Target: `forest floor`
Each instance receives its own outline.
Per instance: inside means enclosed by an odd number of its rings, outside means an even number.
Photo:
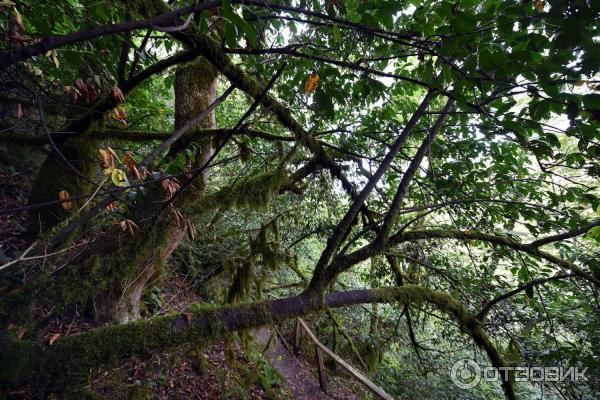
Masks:
[[[263,351],[263,355],[285,380],[288,386],[297,400],[323,400],[338,399],[359,400],[362,398],[345,387],[339,377],[335,377],[327,381],[327,394],[322,391],[319,385],[318,380],[314,375],[313,371],[316,366],[307,364],[306,360],[301,357],[297,357],[288,350],[278,336],[273,334],[273,330],[266,327],[262,327],[254,332],[254,336],[257,342],[265,346],[269,342],[269,347]]]

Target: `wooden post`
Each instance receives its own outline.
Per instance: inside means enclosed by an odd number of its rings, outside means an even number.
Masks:
[[[322,389],[325,391],[325,378],[321,351],[325,353],[335,361],[339,365],[342,367],[374,394],[379,398],[383,400],[394,400],[394,398],[377,386],[361,373],[342,359],[319,341],[311,330],[301,318],[297,318],[302,327],[306,332],[309,337],[318,349],[316,349],[316,356],[319,369],[319,376]],[[321,361],[319,364],[319,358]]]
[[[295,355],[298,355],[300,350],[300,344],[301,330],[302,328],[299,320],[297,318],[295,321],[294,339],[293,342],[293,351]]]
[[[315,344],[316,362],[317,362],[319,379],[320,386],[323,392],[327,393],[326,386],[326,381],[325,370],[324,366],[322,350],[319,346]]]

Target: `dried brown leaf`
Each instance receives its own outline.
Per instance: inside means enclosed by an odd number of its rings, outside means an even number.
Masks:
[[[63,190],[59,192],[59,199],[60,199],[62,203],[61,204],[63,208],[63,209],[67,210],[71,209],[72,205],[71,201],[70,200],[70,196],[68,192],[64,190]]]

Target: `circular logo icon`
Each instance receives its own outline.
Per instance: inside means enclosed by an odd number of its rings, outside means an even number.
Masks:
[[[475,361],[467,359],[461,359],[452,366],[450,373],[451,378],[454,385],[461,389],[471,389],[479,383],[481,379],[481,370],[479,366]]]

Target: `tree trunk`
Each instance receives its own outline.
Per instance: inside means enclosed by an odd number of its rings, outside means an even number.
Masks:
[[[122,324],[140,318],[140,303],[143,292],[149,286],[156,284],[162,274],[163,267],[166,260],[178,246],[184,236],[184,232],[171,224],[167,218],[162,223],[158,223],[148,228],[155,231],[147,235],[146,239],[132,250],[139,254],[139,248],[146,248],[148,256],[135,260],[127,279],[116,286],[120,288],[120,292],[113,292],[108,299],[108,304],[98,307],[98,302],[102,297],[96,298],[96,311],[102,310],[99,315],[101,319],[112,319]],[[200,58],[191,62],[178,66],[175,77],[175,129],[179,128],[198,115],[216,100],[218,71],[204,58]],[[196,201],[202,196],[206,187],[209,170],[205,170],[198,178],[178,204]],[[195,164],[196,167],[203,165],[213,153],[213,146],[211,138],[205,138],[198,142]],[[196,125],[192,130],[214,129],[216,125],[214,111],[208,117]],[[173,156],[185,149],[176,142],[169,151],[169,155]],[[149,205],[150,210],[155,208]]]
[[[88,179],[84,179],[71,169],[57,152],[53,151],[49,154],[39,170],[33,184],[28,203],[34,204],[58,200],[60,191],[65,191],[71,196],[89,193],[95,189],[90,182],[95,180],[95,176],[98,171],[98,162],[97,162],[99,142],[85,136],[71,139],[57,145],[61,153],[77,171]],[[49,231],[58,224],[74,213],[84,204],[87,199],[73,201],[69,209],[65,209],[61,203],[46,207],[30,212],[27,230],[27,236],[33,239]]]

